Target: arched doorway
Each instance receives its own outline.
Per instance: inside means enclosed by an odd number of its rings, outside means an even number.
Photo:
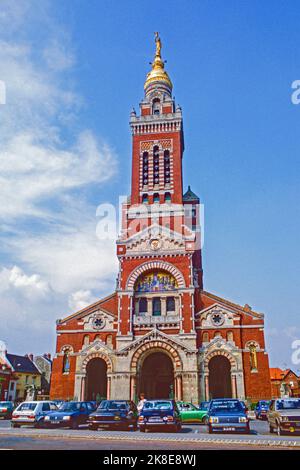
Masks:
[[[103,359],[99,358],[92,358],[88,363],[86,369],[86,389],[85,398],[86,400],[99,401],[102,399],[107,398],[107,364]]]
[[[174,398],[174,370],[173,363],[169,356],[162,352],[153,352],[144,359],[139,376],[139,384],[138,391],[139,393],[143,392],[147,399],[164,398]]]
[[[208,365],[209,371],[209,398],[232,398],[231,377],[231,366],[230,362],[226,357],[221,355],[218,355],[211,358]]]

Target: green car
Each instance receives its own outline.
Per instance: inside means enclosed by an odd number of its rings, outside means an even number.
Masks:
[[[189,402],[177,402],[177,406],[179,410],[181,419],[183,424],[186,423],[193,424],[191,423],[200,424],[207,424],[208,422],[208,415],[207,410],[202,410],[197,407],[191,403]]]

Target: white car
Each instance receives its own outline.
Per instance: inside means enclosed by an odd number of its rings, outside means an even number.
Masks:
[[[48,401],[25,401],[18,406],[14,411],[12,415],[11,424],[12,428],[17,428],[23,425],[32,425],[35,427],[40,427],[44,420],[46,414],[52,411],[56,411],[59,409],[54,402]]]

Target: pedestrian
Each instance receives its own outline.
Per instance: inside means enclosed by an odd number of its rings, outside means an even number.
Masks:
[[[142,411],[144,405],[147,400],[146,401],[145,394],[143,393],[141,393],[139,399],[138,406],[137,404],[137,409],[139,413]]]

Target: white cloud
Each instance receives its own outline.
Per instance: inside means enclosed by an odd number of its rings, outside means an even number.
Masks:
[[[90,290],[78,290],[70,295],[69,298],[69,305],[71,310],[74,311],[80,310],[96,301],[97,300],[92,294]]]
[[[53,349],[54,343],[55,319],[66,316],[70,309],[77,309],[112,289],[117,263],[113,241],[99,241],[96,236],[96,204],[84,197],[80,190],[105,183],[113,177],[117,170],[117,159],[115,153],[105,141],[88,129],[79,125],[79,111],[84,100],[74,88],[75,81],[71,70],[76,61],[76,52],[69,33],[57,24],[51,12],[51,2],[44,0],[2,0],[0,12],[0,79],[5,82],[7,92],[5,105],[0,106],[0,202],[1,246],[5,266],[0,271],[1,311],[1,336],[8,342],[10,351],[22,352],[21,347],[41,353],[40,348]]]

